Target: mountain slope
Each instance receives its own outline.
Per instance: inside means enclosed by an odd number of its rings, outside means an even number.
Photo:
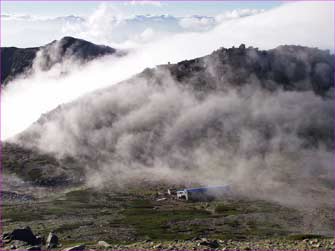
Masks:
[[[74,161],[70,159],[58,160],[53,156],[49,154],[43,154],[33,149],[29,149],[10,143],[5,143],[2,147],[2,163],[4,176],[8,175],[15,174],[24,181],[25,181],[33,185],[50,187],[71,185],[80,183],[80,173],[81,169]]]
[[[94,44],[84,40],[71,37],[63,37],[62,39],[54,41],[44,46],[31,48],[27,48],[5,47],[1,48],[1,83],[5,84],[19,75],[30,70],[33,66],[34,61],[39,54],[39,63],[43,62],[42,69],[47,70],[51,68],[55,64],[60,62],[66,58],[72,58],[75,60],[84,62],[106,55],[110,55],[116,53],[115,49],[107,46]]]
[[[170,183],[231,184],[243,193],[258,197],[296,205],[319,206],[331,202],[333,185],[332,179],[334,136],[333,130],[334,114],[332,89],[334,84],[332,55],[325,51],[299,46],[283,46],[267,51],[261,51],[254,48],[245,48],[242,44],[239,48],[221,49],[205,57],[161,66],[154,69],[147,69],[140,74],[118,85],[89,94],[71,103],[62,105],[42,117],[14,140],[19,145],[45,152],[61,159],[71,157],[84,167],[83,177],[89,185],[116,184],[122,185],[132,179],[147,180],[149,176],[152,183],[162,180]]]

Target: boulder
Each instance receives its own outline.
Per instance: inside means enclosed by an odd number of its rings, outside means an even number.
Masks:
[[[38,242],[35,236],[29,226],[24,228],[18,229],[13,230],[11,234],[10,235],[11,240],[15,240],[22,241],[30,245],[34,245],[39,244],[36,242]]]
[[[101,247],[106,247],[107,248],[111,246],[110,244],[104,241],[100,241],[96,244]]]
[[[52,232],[50,232],[46,241],[46,244],[48,248],[56,248],[58,246],[59,242],[58,236],[56,235]]]

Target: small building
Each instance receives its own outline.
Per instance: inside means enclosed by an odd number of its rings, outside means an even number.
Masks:
[[[224,196],[230,195],[231,193],[231,189],[229,185],[226,185],[222,186],[213,186],[194,188],[189,188],[177,191],[177,197],[178,199],[191,200],[210,200]]]

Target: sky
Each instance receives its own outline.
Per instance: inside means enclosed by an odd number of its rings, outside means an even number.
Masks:
[[[164,1],[112,1],[114,2],[109,1],[108,3],[116,6],[129,15],[133,15],[156,14],[154,15],[168,14],[176,16],[197,15],[217,15],[224,11],[238,9],[269,9],[281,5],[281,1],[256,1],[254,2],[250,1],[246,2],[236,1],[209,1],[197,2],[195,3],[182,1],[178,2]],[[60,2],[40,2],[28,1],[26,2],[6,1],[2,3],[2,13],[19,14],[24,14],[40,16],[62,16],[71,15],[88,16],[102,3],[107,3],[103,1],[81,2],[76,1]]]
[[[206,31],[214,27],[224,19],[231,19],[256,14],[279,6],[283,3],[279,1],[238,2],[234,1],[173,2],[163,1],[111,1],[107,2],[97,1],[87,2],[69,1],[65,2],[19,1],[2,1],[2,37],[2,46],[29,47],[41,46],[64,36],[74,36],[94,42],[119,47],[134,47],[134,44],[142,43],[169,34],[179,32],[193,32]],[[145,15],[141,20],[135,16]],[[99,32],[102,26],[107,27]]]

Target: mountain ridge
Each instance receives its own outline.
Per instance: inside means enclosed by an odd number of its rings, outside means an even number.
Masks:
[[[333,59],[329,53],[317,49],[298,46],[286,46],[267,51],[260,51],[256,48],[242,46],[238,48],[220,49],[205,57],[160,66],[146,70],[130,79],[115,86],[96,91],[70,103],[61,105],[54,110],[44,115],[29,128],[14,139],[17,144],[63,158],[71,157],[86,165],[88,174],[95,169],[107,178],[115,171],[104,170],[105,163],[124,166],[125,170],[120,173],[126,180],[131,169],[137,169],[155,168],[157,160],[168,166],[173,166],[172,173],[179,169],[182,176],[185,169],[193,168],[201,173],[208,167],[201,167],[194,155],[197,151],[203,151],[204,155],[220,163],[220,155],[228,157],[220,165],[231,166],[234,161],[238,163],[239,159],[260,158],[259,166],[265,166],[264,161],[274,154],[292,163],[282,169],[271,170],[282,178],[280,172],[296,173],[306,168],[293,158],[291,151],[300,151],[304,154],[323,146],[327,149],[324,154],[328,155],[328,150],[334,147],[332,125],[332,98],[329,94],[333,88],[332,71]],[[330,170],[326,164],[318,175],[326,175]],[[58,128],[57,140],[52,136],[54,128]],[[300,155],[301,161],[308,155]],[[252,144],[246,141],[251,136]],[[183,152],[185,159],[178,155]],[[248,131],[253,132],[254,136],[249,135]],[[294,144],[288,144],[293,140]]]
[[[103,45],[98,45],[85,40],[67,36],[65,36],[59,40],[55,40],[43,46],[26,48],[10,47],[1,47],[1,81],[2,85],[5,85],[16,77],[22,74],[28,73],[32,70],[34,62],[38,56],[40,60],[39,65],[42,70],[47,70],[57,63],[61,62],[67,58],[71,58],[84,63],[96,58],[117,53],[117,50],[111,47]]]

